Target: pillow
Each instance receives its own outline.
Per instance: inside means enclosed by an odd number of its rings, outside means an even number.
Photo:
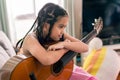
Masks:
[[[10,57],[14,56],[16,54],[11,42],[10,41],[6,35],[3,31],[0,31],[0,46],[2,46],[6,52]]]
[[[82,55],[81,53],[81,64],[83,65],[85,59],[89,54],[91,51],[92,50],[94,49],[95,50],[101,49],[103,47],[103,43],[101,39],[99,37],[95,37],[88,43],[89,49],[88,51],[83,53]]]
[[[0,47],[0,70],[2,67],[10,57],[6,52],[4,48],[1,46]]]
[[[83,69],[84,69],[91,74],[95,76],[100,80],[116,80],[118,75],[120,71],[120,59],[116,52],[114,50],[106,48],[107,47],[102,47],[102,48],[97,50],[93,49],[88,55],[86,58],[84,63],[83,64]]]
[[[7,36],[6,36],[4,32],[0,31],[0,70],[1,68],[8,59],[13,56],[16,55],[15,51],[10,41]]]

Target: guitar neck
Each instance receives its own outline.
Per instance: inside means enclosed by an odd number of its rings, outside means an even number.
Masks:
[[[87,35],[83,38],[80,40],[85,43],[89,43],[96,35],[97,37],[97,30],[95,29],[92,31]]]

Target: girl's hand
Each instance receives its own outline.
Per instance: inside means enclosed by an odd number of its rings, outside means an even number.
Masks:
[[[66,39],[65,41],[56,43],[57,44],[50,45],[47,50],[49,51],[53,51],[61,49],[62,49],[66,48],[64,46],[65,42],[70,42],[70,40]]]

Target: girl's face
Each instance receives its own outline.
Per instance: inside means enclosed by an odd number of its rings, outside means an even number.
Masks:
[[[68,16],[64,16],[66,17],[61,17],[54,25],[52,29],[50,37],[55,41],[59,41],[63,34],[68,22]]]

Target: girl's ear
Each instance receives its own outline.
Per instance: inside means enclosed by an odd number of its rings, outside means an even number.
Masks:
[[[45,22],[43,29],[43,31],[48,31],[50,26],[50,24],[46,23]]]
[[[49,32],[49,30],[50,24],[46,23],[44,23],[43,30],[43,36],[46,37],[46,36]]]

